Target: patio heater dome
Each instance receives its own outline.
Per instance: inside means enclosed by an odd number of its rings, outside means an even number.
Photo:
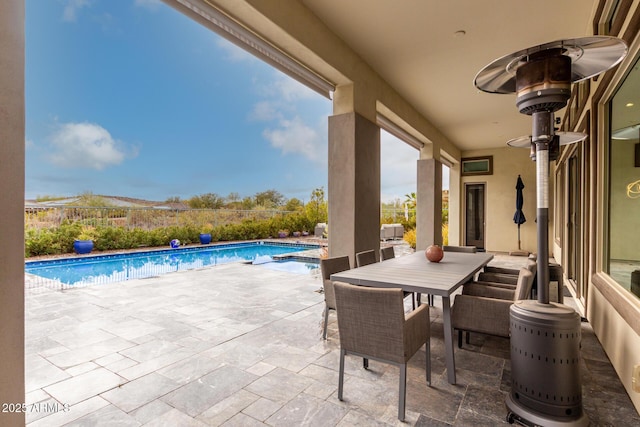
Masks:
[[[549,161],[556,160],[559,155],[559,147],[583,141],[588,136],[584,133],[576,132],[555,132],[556,139],[553,140],[549,148]],[[532,143],[532,136],[530,135],[517,137],[507,141],[507,145],[518,148],[530,148],[531,150],[530,156],[535,162],[536,154],[536,145]]]
[[[556,41],[525,49],[497,59],[482,69],[475,77],[474,84],[480,90],[491,93],[516,93],[516,105],[520,113],[532,116],[532,133],[530,137],[522,137],[509,141],[512,146],[531,147],[532,159],[536,161],[537,205],[537,267],[538,301],[525,300],[512,304],[510,311],[510,327],[512,378],[511,393],[506,397],[507,421],[528,425],[563,426],[587,426],[589,421],[583,410],[579,369],[580,331],[580,316],[569,306],[549,302],[549,250],[548,245],[549,161],[557,159],[560,145],[579,141],[585,138],[569,134],[564,137],[555,133],[553,113],[565,107],[571,95],[571,84],[597,75],[620,63],[627,54],[626,42],[614,37],[596,36]]]
[[[571,144],[579,142],[584,140],[588,136],[584,133],[578,132],[554,132],[559,138],[559,145],[562,146]],[[517,137],[507,141],[507,145],[518,148],[527,148],[531,147],[532,139],[531,135]]]
[[[519,92],[518,85],[524,87],[525,81],[517,82],[517,72],[521,66],[526,65],[531,66],[531,62],[550,56],[566,56],[569,60],[570,70],[546,70],[551,75],[560,74],[569,71],[568,83],[576,83],[594,77],[620,63],[627,53],[627,46],[621,39],[609,36],[595,36],[560,40],[524,49],[504,56],[493,61],[476,74],[473,84],[479,89],[487,93],[507,94]],[[563,76],[563,81],[554,82],[561,88],[566,82],[567,76]],[[566,61],[560,60],[559,61],[566,65]]]

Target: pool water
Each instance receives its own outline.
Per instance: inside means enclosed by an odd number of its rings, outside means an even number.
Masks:
[[[262,264],[263,267],[268,269],[278,271],[282,271],[299,274],[308,274],[319,273],[319,264],[318,262],[290,260],[283,260],[281,261],[274,261]]]
[[[159,250],[121,254],[90,256],[40,261],[29,261],[25,263],[25,272],[37,276],[34,282],[38,283],[38,278],[43,278],[42,282],[52,283],[69,286],[79,286],[103,283],[109,283],[155,276],[176,271],[196,269],[214,265],[241,261],[261,263],[270,263],[275,256],[312,249],[318,249],[318,245],[252,242],[165,250]]]

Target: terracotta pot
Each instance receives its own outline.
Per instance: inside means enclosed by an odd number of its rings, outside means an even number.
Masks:
[[[443,250],[440,246],[436,245],[431,245],[426,249],[425,254],[426,257],[429,261],[437,263],[441,261],[444,255],[444,251]]]

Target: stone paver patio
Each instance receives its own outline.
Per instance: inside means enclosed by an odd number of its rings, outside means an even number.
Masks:
[[[62,291],[37,288],[26,290],[26,382],[29,426],[90,425],[146,426],[261,425],[286,426],[313,425],[321,426],[402,425],[397,419],[398,368],[371,361],[369,371],[362,370],[361,359],[347,357],[344,403],[337,399],[339,345],[335,312],[331,314],[328,341],[322,341],[323,297],[318,273],[298,274],[274,270],[263,265],[231,264],[194,271],[172,273],[159,277]],[[509,389],[509,340],[472,334],[471,344],[456,350],[458,385],[451,385],[446,382],[440,300],[436,299],[436,306],[431,309],[433,387],[427,387],[424,375],[424,348],[411,360],[408,375],[406,424],[423,426],[470,425],[478,426],[506,424],[504,398]],[[640,425],[640,419],[588,324],[583,322],[582,367],[584,407],[594,425]]]

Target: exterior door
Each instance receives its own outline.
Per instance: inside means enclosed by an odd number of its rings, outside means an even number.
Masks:
[[[465,184],[465,208],[466,212],[465,219],[465,245],[476,246],[477,249],[484,250],[485,246],[485,183],[476,183],[474,184]]]

